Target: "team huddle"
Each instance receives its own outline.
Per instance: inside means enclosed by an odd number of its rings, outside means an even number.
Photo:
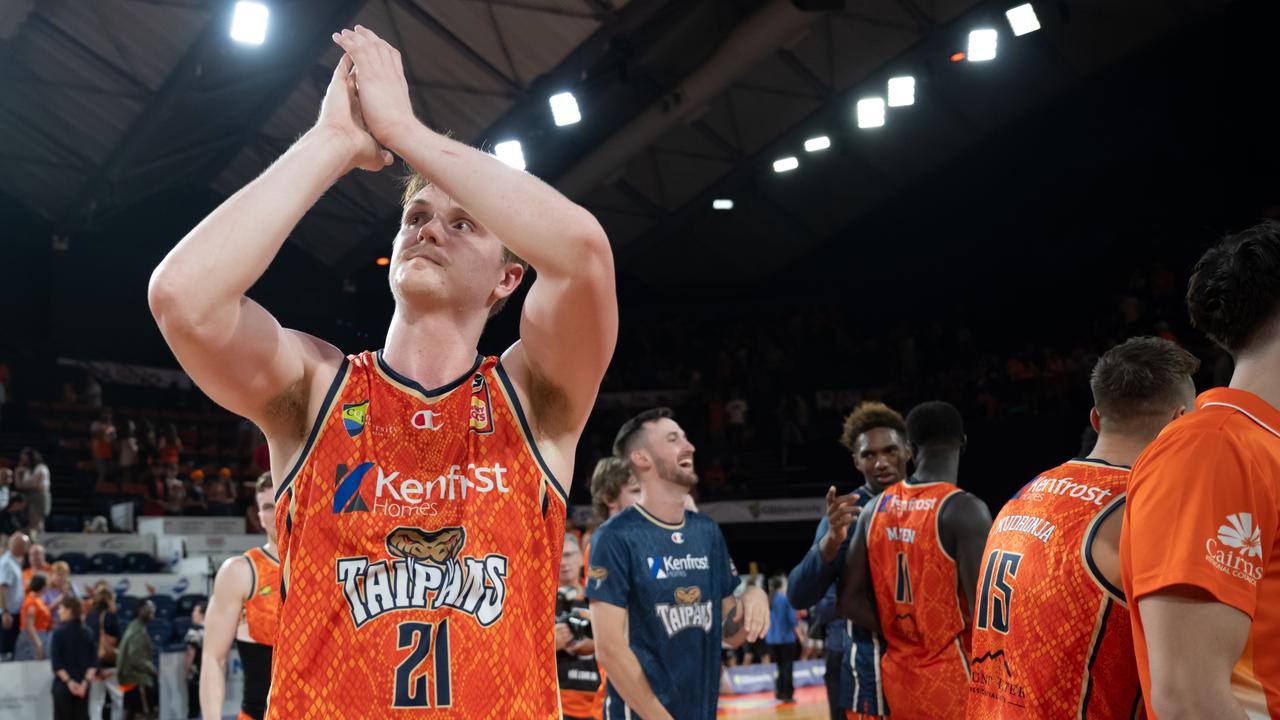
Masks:
[[[359,25],[333,37],[345,53],[333,74],[316,124],[257,179],[223,203],[172,250],[152,275],[148,299],[161,331],[183,367],[210,398],[264,428],[272,467],[256,489],[268,543],[222,566],[209,607],[200,699],[204,718],[221,717],[227,653],[237,642],[246,674],[242,718],[411,717],[562,718],[555,645],[557,589],[575,450],[617,341],[618,317],[611,246],[594,217],[537,179],[421,125],[413,113],[398,51]],[[984,502],[956,487],[966,439],[958,411],[944,403],[924,403],[903,418],[884,406],[858,408],[845,423],[844,441],[867,483],[845,497],[832,494],[813,549],[793,574],[792,599],[834,597],[851,641],[841,663],[842,706],[855,718],[1129,717],[1146,711],[1162,717],[1263,717],[1280,714],[1280,576],[1269,563],[1280,525],[1280,410],[1273,361],[1280,359],[1280,228],[1270,225],[1226,242],[1203,258],[1190,288],[1194,321],[1238,359],[1232,386],[1194,397],[1195,358],[1165,340],[1133,339],[1106,354],[1093,372],[1097,448],[1034,479],[992,520]],[[721,646],[757,641],[769,628],[765,592],[739,577],[717,525],[686,506],[696,482],[693,445],[669,411],[658,409],[636,415],[616,435],[613,461],[640,487],[636,504],[611,516],[592,536],[584,588],[603,683],[598,717],[694,720],[716,717]],[[246,295],[306,211],[339,178],[357,168],[375,172],[392,163],[393,153],[412,167],[388,271],[395,307],[382,349],[349,355],[318,338],[287,328]],[[475,351],[486,322],[526,280],[536,268],[521,309],[520,339],[498,358]]]

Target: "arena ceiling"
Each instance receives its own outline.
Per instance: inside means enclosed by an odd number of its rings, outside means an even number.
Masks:
[[[758,278],[853,225],[861,216],[1083,81],[1168,34],[1231,5],[1225,0],[1059,0],[1034,2],[1043,29],[1015,39],[1002,15],[1016,0],[848,0],[841,2],[774,0],[268,0],[272,21],[264,45],[238,45],[227,36],[232,2],[224,0],[13,0],[0,7],[0,188],[63,234],[89,232],[112,216],[182,184],[209,187],[228,195],[252,179],[312,123],[338,51],[328,38],[333,29],[363,23],[401,48],[418,113],[429,125],[484,148],[506,139],[521,139],[530,170],[594,211],[610,234],[624,269],[671,284]],[[327,193],[290,239],[340,275],[366,267],[384,250],[398,215],[396,177],[384,174],[353,173]],[[915,105],[891,109],[884,128],[858,130],[853,105],[860,96],[883,95],[886,78],[906,73],[917,80]],[[973,28],[983,26],[1000,30],[999,56],[991,63],[950,62]],[[564,129],[552,125],[546,97],[561,89],[575,92],[585,120]],[[806,155],[802,142],[815,134],[831,137],[830,150]],[[776,175],[771,162],[780,156],[798,156],[799,169]],[[712,210],[715,197],[735,200],[732,211]],[[796,5],[838,8],[803,12]]]

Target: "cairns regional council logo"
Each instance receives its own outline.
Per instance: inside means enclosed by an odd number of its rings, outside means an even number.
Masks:
[[[449,608],[472,616],[483,627],[489,627],[501,618],[507,593],[508,557],[492,553],[483,557],[465,556],[461,554],[466,542],[465,527],[449,526],[430,531],[415,527],[394,528],[386,537],[385,546],[392,559],[372,561],[368,556],[339,558],[335,564],[336,581],[341,587],[348,604],[351,621],[356,629],[382,615],[400,610]]]
[[[1246,581],[1251,585],[1255,585],[1263,577],[1264,571],[1260,561],[1262,553],[1260,528],[1254,525],[1251,513],[1242,512],[1226,516],[1226,522],[1218,527],[1216,536],[1210,536],[1205,542],[1206,560],[1221,572]]]

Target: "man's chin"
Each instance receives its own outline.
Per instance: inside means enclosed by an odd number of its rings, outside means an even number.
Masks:
[[[697,474],[691,471],[687,472],[677,472],[673,480],[674,483],[681,487],[691,489],[697,486],[698,480]]]

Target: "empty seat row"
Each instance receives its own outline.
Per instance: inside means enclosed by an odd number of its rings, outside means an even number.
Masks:
[[[59,554],[56,559],[67,563],[73,575],[91,572],[106,574],[133,574],[158,572],[161,568],[155,558],[151,554],[136,552],[123,555],[112,552],[101,552],[90,556],[76,551]]]

